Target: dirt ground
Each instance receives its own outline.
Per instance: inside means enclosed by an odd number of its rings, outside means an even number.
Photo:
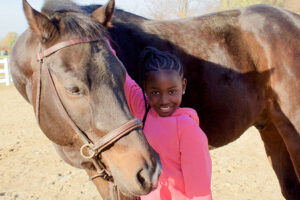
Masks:
[[[36,122],[32,108],[20,95],[13,86],[6,87],[0,84],[0,200],[10,200],[14,199],[23,200],[35,199],[48,200],[72,200],[101,199],[92,183],[88,181],[88,177],[83,170],[76,169],[70,166],[60,159],[51,143],[43,134],[40,130]],[[259,134],[254,128],[250,128],[236,141],[224,147],[211,151],[213,167],[212,189],[214,200],[280,200],[284,199],[281,194],[279,185],[275,175],[271,167],[268,162]]]

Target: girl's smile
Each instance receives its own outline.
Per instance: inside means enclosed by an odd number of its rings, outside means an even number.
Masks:
[[[175,110],[180,106],[182,99],[182,94],[184,93],[186,86],[186,80],[179,75],[177,71],[171,70],[161,70],[159,71],[151,71],[147,73],[147,78],[144,85],[145,91],[148,98],[149,105],[162,117],[171,116]]]

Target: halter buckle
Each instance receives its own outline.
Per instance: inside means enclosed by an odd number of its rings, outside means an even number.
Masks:
[[[83,144],[85,145],[81,146],[80,151],[81,156],[87,159],[90,159],[94,157],[96,153],[92,148],[93,148],[93,145],[91,144]]]

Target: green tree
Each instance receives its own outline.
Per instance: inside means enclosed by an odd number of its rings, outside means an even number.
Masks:
[[[14,32],[9,32],[0,42],[0,50],[7,50],[9,53],[18,36],[18,34]]]

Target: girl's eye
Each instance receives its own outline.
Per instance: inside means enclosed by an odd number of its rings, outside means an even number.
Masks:
[[[66,87],[66,91],[70,94],[73,95],[78,96],[82,95],[82,92],[80,88],[76,86],[71,87],[67,88]]]
[[[158,95],[160,93],[157,91],[153,91],[152,90],[151,95]]]
[[[177,91],[175,90],[170,90],[169,93],[169,95],[173,95],[176,94]]]

